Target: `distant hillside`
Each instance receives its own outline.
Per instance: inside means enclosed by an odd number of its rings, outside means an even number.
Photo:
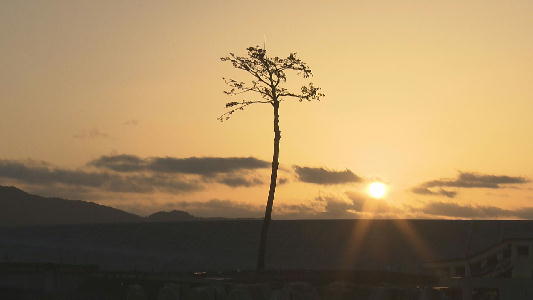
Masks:
[[[141,222],[145,220],[142,217],[113,208],[90,202],[75,200],[68,200],[57,198],[50,198],[29,194],[17,188],[0,186],[0,226],[39,225],[64,224],[105,223]]]
[[[15,187],[9,186],[0,186],[0,226],[54,225],[65,224],[129,223],[148,222],[172,222],[195,221],[238,220],[246,220],[246,218],[236,218],[212,217],[206,218],[194,216],[185,211],[177,210],[157,212],[147,217],[143,217],[114,208],[85,201],[56,198],[44,197],[27,193]]]
[[[168,211],[170,212],[163,211],[157,212],[153,214],[148,216],[146,219],[151,222],[166,222],[185,221],[190,221],[197,220],[201,219],[192,215],[187,212],[178,210]]]

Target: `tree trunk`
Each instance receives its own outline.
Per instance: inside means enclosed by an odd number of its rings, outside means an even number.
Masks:
[[[267,238],[268,231],[271,219],[271,216],[277,181],[277,174],[279,163],[279,145],[281,137],[281,133],[279,127],[279,102],[275,100],[273,105],[274,111],[274,150],[273,154],[271,175],[269,192],[267,202],[264,219],[261,232],[260,241],[258,252],[257,262],[257,266],[256,268],[258,272],[264,271],[265,267],[265,261]]]

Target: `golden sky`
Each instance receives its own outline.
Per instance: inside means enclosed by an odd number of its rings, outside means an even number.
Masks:
[[[158,158],[253,158],[268,162],[272,154],[272,112],[268,106],[252,107],[221,124],[217,119],[227,102],[222,77],[231,76],[242,81],[249,78],[218,59],[231,51],[244,56],[246,47],[266,44],[267,52],[280,57],[294,51],[310,65],[315,75],[311,80],[323,89],[327,97],[316,103],[284,103],[281,109],[281,176],[288,182],[279,186],[275,206],[289,217],[398,217],[533,218],[533,185],[528,181],[533,178],[533,22],[531,1],[453,1],[186,1],[4,1],[0,3],[0,110],[0,184],[14,184],[36,193],[95,201],[143,214],[163,209],[188,209],[197,214],[258,215],[266,202],[269,168],[246,168],[214,176],[177,172],[180,180],[199,182],[201,187],[179,192],[157,187],[154,191],[128,192],[82,181],[92,176],[130,176],[124,173],[87,164],[104,156],[133,155],[148,164]],[[307,183],[294,167],[323,168],[325,176],[336,176],[347,169],[361,179],[334,184]],[[388,185],[388,194],[381,201],[367,198],[367,184],[378,179]],[[145,183],[160,175],[143,169],[133,179]],[[238,176],[249,179],[251,187],[220,182]],[[76,182],[65,180],[73,175],[84,177]]]

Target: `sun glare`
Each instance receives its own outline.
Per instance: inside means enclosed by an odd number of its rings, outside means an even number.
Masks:
[[[387,190],[387,186],[384,183],[380,182],[372,182],[368,187],[368,192],[371,197],[376,198],[383,198],[386,194]]]

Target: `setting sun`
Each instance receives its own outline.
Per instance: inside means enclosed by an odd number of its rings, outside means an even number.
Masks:
[[[385,195],[387,191],[387,187],[384,183],[380,182],[373,182],[369,185],[368,190],[368,192],[371,197],[376,198],[383,198]]]

